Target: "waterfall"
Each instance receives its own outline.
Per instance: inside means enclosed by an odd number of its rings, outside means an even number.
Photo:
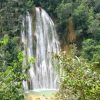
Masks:
[[[23,19],[23,29],[21,33],[22,40],[24,49],[23,53],[24,55],[23,67],[25,66],[30,58],[35,57],[36,61],[34,65],[31,61],[29,65],[30,68],[28,73],[30,77],[29,81],[30,85],[30,89],[32,90],[39,89],[57,89],[58,87],[58,86],[57,82],[59,78],[56,72],[53,67],[52,60],[52,53],[57,54],[55,53],[59,53],[60,49],[60,47],[58,39],[55,28],[54,24],[52,20],[46,12],[42,8],[36,7],[36,17],[35,28],[35,32],[32,31],[32,15],[28,13],[27,12],[27,16],[24,18]],[[24,80],[23,83],[24,89],[29,91],[28,82]],[[34,49],[34,45],[33,41],[35,41],[35,47]]]

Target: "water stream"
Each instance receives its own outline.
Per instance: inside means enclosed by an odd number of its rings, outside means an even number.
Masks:
[[[41,8],[37,7],[36,8],[36,13],[35,32],[32,31],[32,15],[28,13],[27,12],[27,16],[24,18],[23,19],[23,29],[21,33],[22,40],[24,49],[23,53],[24,55],[23,68],[26,65],[30,58],[35,57],[36,61],[34,65],[31,61],[29,65],[30,68],[28,73],[30,77],[28,81],[23,80],[23,85],[25,90],[29,90],[44,89],[58,89],[58,85],[57,80],[58,82],[59,77],[53,67],[52,60],[52,53],[59,53],[60,49],[60,47],[57,34],[56,33],[55,27],[53,22],[49,15],[46,12],[46,11]],[[35,45],[35,49],[34,47]],[[29,84],[31,85],[28,85]]]

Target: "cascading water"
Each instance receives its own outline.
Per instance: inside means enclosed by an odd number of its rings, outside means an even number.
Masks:
[[[35,57],[36,61],[35,64],[32,64],[30,61],[29,77],[30,75],[30,88],[31,90],[40,89],[56,89],[58,88],[57,81],[59,78],[56,72],[53,67],[52,62],[52,53],[59,53],[60,48],[55,28],[54,24],[52,20],[46,12],[41,8],[38,8],[37,6],[36,11],[36,27],[34,34],[32,31],[32,16],[28,13],[26,17],[23,20],[23,28],[24,26],[22,33],[21,31],[22,41],[24,45],[24,57],[25,57],[23,62],[23,66],[25,66],[30,58],[33,57]],[[27,81],[23,81],[23,85],[25,90],[29,90]],[[36,42],[36,49],[33,49],[33,42],[35,38]]]

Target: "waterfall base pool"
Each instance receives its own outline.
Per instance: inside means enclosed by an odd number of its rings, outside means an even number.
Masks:
[[[58,90],[54,89],[37,89],[35,90],[31,90],[26,92],[25,95],[25,100],[60,100],[55,97],[55,96]]]

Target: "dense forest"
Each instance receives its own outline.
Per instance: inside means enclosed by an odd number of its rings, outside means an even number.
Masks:
[[[59,63],[57,67],[58,69],[61,65],[63,72],[64,70],[64,75],[61,74],[60,88],[58,94],[57,92],[57,96],[63,100],[100,100],[100,39],[100,1],[98,0],[0,0],[0,100],[24,100],[24,93],[22,83],[23,80],[28,78],[27,72],[29,67],[28,68],[28,64],[24,69],[22,66],[23,56],[22,51],[23,49],[21,41],[21,37],[20,32],[21,34],[23,16],[25,16],[28,12],[32,13],[34,11],[35,7],[40,7],[46,10],[53,20],[54,21],[57,32],[61,45],[61,54],[54,57],[63,62],[60,65]],[[58,73],[60,73],[59,70]]]

